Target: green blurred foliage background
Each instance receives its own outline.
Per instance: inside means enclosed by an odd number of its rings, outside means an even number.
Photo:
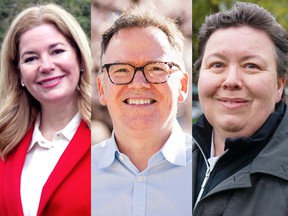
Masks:
[[[0,0],[0,43],[2,43],[4,37],[6,32],[14,17],[24,9],[32,5],[52,2],[60,5],[73,15],[77,20],[80,24],[86,33],[89,38],[90,38],[91,27],[90,22],[91,24],[90,17],[91,5],[90,0],[56,0],[52,1],[42,0]]]
[[[232,7],[237,1],[235,0],[193,0],[193,9],[192,14],[193,28],[193,61],[194,63],[198,56],[197,52],[197,48],[198,42],[197,37],[198,31],[206,16],[211,14],[222,10],[226,10]],[[269,0],[251,0],[249,1],[243,0],[240,2],[252,2],[257,4],[261,6],[271,12],[278,22],[288,31],[288,0],[273,0],[275,1]],[[193,73],[193,81],[196,82],[195,73]]]

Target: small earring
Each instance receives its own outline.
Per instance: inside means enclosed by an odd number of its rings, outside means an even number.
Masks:
[[[20,86],[25,87],[25,84],[23,83],[20,84],[22,85]]]
[[[84,71],[84,69],[82,67],[80,71],[82,74]]]

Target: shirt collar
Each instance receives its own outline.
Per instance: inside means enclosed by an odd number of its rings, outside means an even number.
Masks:
[[[99,168],[105,168],[110,166],[114,161],[116,156],[116,152],[120,153],[115,140],[115,135],[113,130],[110,140],[109,138],[106,142],[102,142],[102,143],[98,145],[103,145],[107,146],[107,150],[105,152],[101,161],[99,165]]]
[[[185,166],[186,164],[186,142],[185,144],[186,137],[177,121],[174,128],[174,129],[168,139],[163,146],[160,151],[155,154],[151,159],[150,162],[152,162],[151,160],[155,159],[156,161],[157,155],[161,152],[165,159],[171,163],[176,165]],[[99,168],[105,168],[109,166],[114,162],[116,155],[120,155],[120,153],[115,140],[115,135],[113,131],[112,134],[111,138],[101,144],[108,146],[99,165]]]
[[[166,160],[175,165],[184,166],[186,165],[186,136],[184,132],[182,130],[178,122],[176,122],[174,126],[174,128],[171,134],[166,142],[160,151],[162,153]]]
[[[81,121],[81,117],[80,112],[77,112],[70,122],[64,127],[66,128],[64,128],[58,132],[56,132],[56,134],[60,133],[70,141],[71,141]]]
[[[74,135],[81,121],[81,116],[79,112],[77,112],[70,122],[61,130],[55,133],[56,134],[61,134],[70,142]],[[28,152],[32,149],[35,144],[38,143],[42,146],[41,143],[51,143],[51,142],[45,139],[40,130],[40,123],[41,121],[40,112],[37,117],[35,122],[34,129],[31,142],[29,147],[27,151]]]

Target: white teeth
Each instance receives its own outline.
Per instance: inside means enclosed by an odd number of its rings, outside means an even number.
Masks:
[[[53,83],[58,81],[59,79],[60,81],[60,78],[56,78],[56,79],[49,80],[41,83],[43,84],[41,85],[48,85],[53,84]]]
[[[133,105],[138,105],[147,104],[151,104],[152,102],[152,100],[150,99],[127,99],[127,103]]]

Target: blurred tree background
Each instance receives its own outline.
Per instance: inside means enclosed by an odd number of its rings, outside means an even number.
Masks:
[[[15,16],[21,12],[24,9],[32,5],[46,3],[53,2],[60,5],[73,15],[77,20],[80,24],[86,33],[89,39],[90,37],[91,20],[90,18],[91,4],[91,0],[56,0],[52,1],[42,0],[1,0],[0,3],[0,43],[2,43],[3,39],[8,28]]]
[[[198,41],[197,39],[198,31],[206,16],[214,13],[219,11],[226,10],[232,7],[237,1],[235,0],[193,0],[193,11],[192,15],[193,25],[192,30],[193,28],[193,64],[198,56],[197,49]],[[242,2],[252,2],[257,4],[261,6],[271,12],[278,22],[288,31],[288,0],[279,0],[275,1],[267,0],[249,0],[251,1],[242,0]],[[196,83],[195,73],[193,73],[193,82]]]

